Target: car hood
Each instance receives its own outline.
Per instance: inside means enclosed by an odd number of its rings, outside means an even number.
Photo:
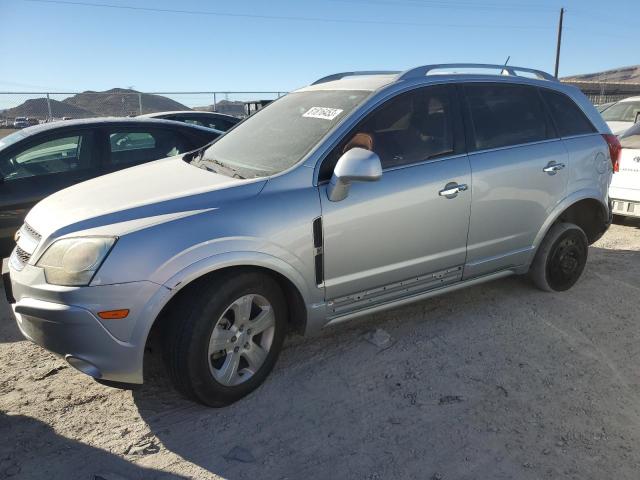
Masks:
[[[151,223],[158,223],[183,216],[217,208],[223,203],[257,195],[266,183],[265,179],[244,180],[232,178],[195,167],[183,161],[181,157],[172,157],[126,169],[80,183],[55,193],[39,202],[27,215],[26,222],[45,239],[55,233],[56,237],[97,227],[119,224],[119,228],[114,228],[115,234],[122,234],[129,230],[139,229]]]
[[[619,121],[608,121],[607,124],[611,130],[613,134],[618,135],[622,134],[634,124],[633,122]]]

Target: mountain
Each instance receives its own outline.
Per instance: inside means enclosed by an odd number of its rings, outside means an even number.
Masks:
[[[116,88],[102,92],[86,91],[60,101],[50,99],[51,113],[52,117],[60,117],[81,118],[111,116],[135,116],[140,114],[140,99],[142,103],[142,113],[149,113],[162,111],[183,110],[191,110],[185,105],[163,96],[141,93],[134,90]],[[18,106],[4,111],[2,115],[9,118],[21,116],[43,119],[49,118],[47,99],[43,97],[27,100]]]
[[[142,113],[149,113],[162,111],[183,110],[191,110],[185,105],[163,96],[142,93],[129,89],[115,88],[102,92],[87,91],[62,100],[65,103],[92,112],[97,116],[123,116],[136,115],[140,114],[140,99],[142,103]]]
[[[619,82],[640,83],[640,65],[636,65],[634,66],[624,67],[593,73],[571,76],[562,78],[563,81],[582,81],[605,82]]]
[[[21,116],[33,118],[39,118],[43,119],[49,116],[48,106],[46,98],[37,98],[27,100],[19,106],[4,111],[2,115],[11,118]],[[93,112],[59,101],[51,99],[50,102],[52,116],[57,117],[86,118],[96,116]]]
[[[241,117],[245,117],[245,103],[241,101],[220,100],[216,105],[216,112]],[[194,107],[194,110],[203,111],[213,112],[214,110],[213,105],[208,105],[206,106]]]

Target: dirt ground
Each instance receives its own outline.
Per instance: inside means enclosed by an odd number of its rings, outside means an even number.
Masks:
[[[290,338],[277,366],[264,385],[247,398],[225,409],[208,409],[179,398],[163,380],[161,369],[153,367],[148,384],[132,392],[106,388],[66,366],[64,362],[20,337],[7,304],[2,301],[0,329],[0,478],[109,480],[167,478],[288,479],[581,479],[637,479],[640,465],[640,221],[615,225],[591,250],[587,270],[578,285],[564,294],[546,294],[532,288],[525,279],[509,278],[373,316],[308,339]],[[367,341],[366,333],[382,328],[392,336],[390,345],[382,349]]]
[[[0,128],[0,139],[16,131],[15,129],[10,129]]]

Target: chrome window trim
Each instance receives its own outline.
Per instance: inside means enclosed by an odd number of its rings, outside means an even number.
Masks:
[[[434,163],[460,158],[464,157],[468,155],[467,153],[461,153],[459,154],[447,155],[443,155],[436,158],[433,158],[421,161],[387,168],[383,168],[383,172],[388,172],[400,170],[424,165]]]
[[[477,154],[493,152],[522,147],[549,143],[562,141],[563,138],[557,137],[555,138],[541,140],[533,142],[529,142],[504,146],[502,147],[489,148],[489,149],[476,150],[468,152],[469,156]]]
[[[601,136],[601,134],[597,132],[592,132],[588,133],[578,134],[561,137],[558,138],[564,139],[562,140],[569,139],[580,138],[592,136]]]

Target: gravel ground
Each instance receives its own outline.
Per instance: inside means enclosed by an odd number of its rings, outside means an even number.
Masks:
[[[532,288],[525,279],[509,278],[363,319],[311,339],[291,338],[268,382],[253,394],[228,408],[213,410],[180,399],[164,381],[159,367],[151,367],[149,384],[131,392],[106,388],[66,366],[64,361],[21,339],[6,303],[2,303],[0,329],[0,478],[117,480],[143,478],[314,479],[338,478],[357,479],[413,478],[418,479],[637,479],[640,468],[640,310],[640,222],[615,225],[591,250],[587,269],[578,285],[564,294],[546,294]],[[380,328],[392,336],[387,346],[379,347],[369,341],[370,332]]]
[[[8,129],[0,128],[0,138],[2,138],[16,131],[15,129]]]

